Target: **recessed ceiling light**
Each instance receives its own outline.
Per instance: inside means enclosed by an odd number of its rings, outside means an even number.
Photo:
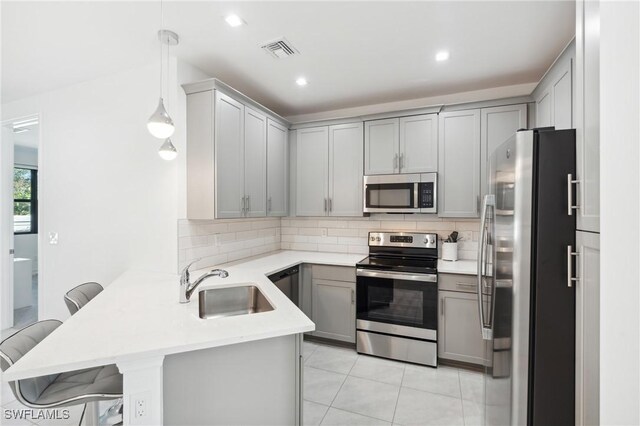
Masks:
[[[225,17],[225,21],[232,27],[236,27],[244,25],[245,23],[238,15],[234,14],[231,14]]]
[[[309,83],[308,82],[305,77],[300,77],[296,80],[296,84],[300,86],[305,86]]]
[[[435,57],[436,61],[444,61],[448,60],[450,55],[449,52],[449,51],[444,50],[438,52]]]

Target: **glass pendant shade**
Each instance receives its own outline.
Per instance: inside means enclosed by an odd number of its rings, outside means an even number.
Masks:
[[[173,135],[175,129],[174,124],[166,109],[162,97],[159,100],[158,106],[154,113],[152,114],[147,123],[147,127],[150,133],[155,137],[161,139],[166,139]]]
[[[176,158],[177,154],[177,150],[169,138],[167,138],[160,148],[158,152],[160,157],[166,161],[170,161]]]

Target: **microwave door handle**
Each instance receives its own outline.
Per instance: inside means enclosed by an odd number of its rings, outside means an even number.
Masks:
[[[483,340],[492,340],[492,331],[491,326],[487,327],[484,315],[484,312],[482,296],[483,295],[482,288],[483,275],[486,273],[485,254],[485,241],[487,238],[486,229],[487,211],[489,206],[495,206],[495,196],[490,194],[485,196],[482,208],[482,212],[480,224],[480,233],[478,250],[477,277],[477,292],[479,316]]]

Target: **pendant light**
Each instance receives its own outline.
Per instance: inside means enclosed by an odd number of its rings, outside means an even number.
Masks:
[[[177,154],[177,150],[172,143],[170,138],[167,138],[160,148],[158,152],[159,156],[166,161],[170,161],[176,158]]]
[[[179,39],[177,34],[163,28],[163,4],[160,0],[161,16],[161,28],[158,33],[160,44],[160,96],[157,108],[147,122],[147,128],[152,135],[160,139],[165,139],[173,135],[175,128],[174,124],[165,107],[163,97],[163,92],[162,88],[163,84],[162,61],[163,57],[162,52],[163,43],[167,45],[167,63],[169,59],[169,46],[178,44]]]

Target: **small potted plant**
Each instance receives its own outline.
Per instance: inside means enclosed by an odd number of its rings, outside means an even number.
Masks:
[[[462,240],[457,231],[454,231],[449,235],[447,239],[443,241],[442,246],[442,260],[451,261],[458,261],[458,242]]]

